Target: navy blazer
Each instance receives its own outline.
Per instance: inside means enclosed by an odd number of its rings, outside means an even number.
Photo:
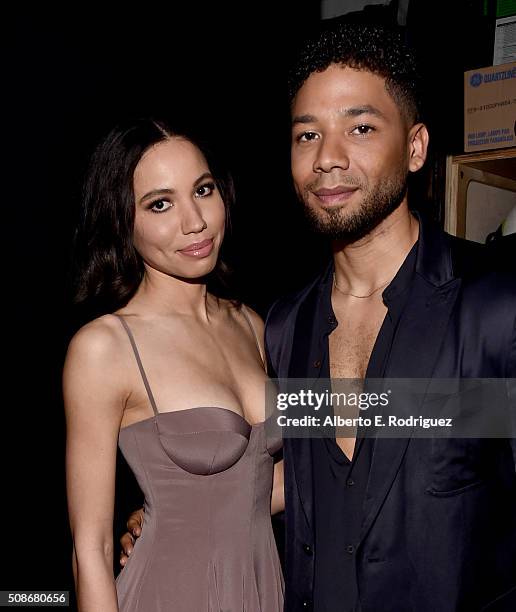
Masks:
[[[356,552],[357,578],[362,612],[440,612],[490,610],[516,611],[516,447],[513,440],[471,439],[404,439],[377,439],[365,499],[360,542]],[[415,275],[386,366],[386,378],[516,378],[516,275],[486,271],[485,247],[447,235],[433,223],[421,219]],[[309,438],[284,439],[285,481],[285,558],[286,612],[313,609],[314,555],[318,555],[314,531],[311,447]],[[266,347],[272,378],[313,377],[308,360],[309,325],[317,315],[314,308],[321,275],[299,292],[278,300],[272,307],[266,321]]]

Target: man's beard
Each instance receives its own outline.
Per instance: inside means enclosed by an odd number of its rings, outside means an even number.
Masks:
[[[394,177],[382,180],[376,189],[363,191],[363,199],[359,209],[346,214],[346,206],[314,210],[306,201],[306,195],[303,199],[305,216],[314,232],[332,240],[343,241],[347,243],[353,243],[367,235],[386,218],[399,207],[406,193],[407,187],[407,175],[400,173]]]

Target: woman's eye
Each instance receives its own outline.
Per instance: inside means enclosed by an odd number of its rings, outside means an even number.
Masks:
[[[369,134],[371,132],[375,129],[371,126],[363,124],[356,126],[351,132],[360,136],[365,136]]]
[[[298,135],[297,134],[296,140],[299,142],[306,142],[314,140],[318,137],[317,133],[313,132],[303,132]]]
[[[151,204],[149,208],[152,212],[157,213],[165,212],[167,210],[172,207],[172,204],[168,201],[164,199],[160,199],[155,201]]]
[[[201,185],[195,191],[195,195],[199,197],[205,197],[211,195],[215,189],[215,184],[212,182]]]

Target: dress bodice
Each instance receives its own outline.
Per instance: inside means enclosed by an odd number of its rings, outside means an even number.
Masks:
[[[121,429],[119,437],[122,449],[124,436],[147,421],[153,421],[159,444],[174,465],[189,473],[199,475],[212,475],[228,469],[240,459],[246,450],[253,427],[264,427],[265,423],[261,422],[254,425],[249,424],[241,415],[230,409],[214,406],[206,406],[159,413],[154,416]],[[281,440],[271,440],[267,445],[268,451],[273,455],[281,446]]]

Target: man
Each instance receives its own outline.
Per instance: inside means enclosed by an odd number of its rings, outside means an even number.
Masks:
[[[396,35],[376,26],[347,25],[335,22],[306,44],[291,75],[292,171],[296,191],[315,230],[331,239],[333,256],[326,269],[303,290],[276,302],[268,313],[265,334],[271,376],[281,378],[516,378],[516,286],[513,278],[479,273],[483,249],[452,237],[408,211],[407,176],[423,167],[428,145],[428,131],[420,120],[416,73],[412,56]],[[450,439],[284,438],[286,610],[393,612],[516,610],[516,496],[515,455],[508,440]]]

